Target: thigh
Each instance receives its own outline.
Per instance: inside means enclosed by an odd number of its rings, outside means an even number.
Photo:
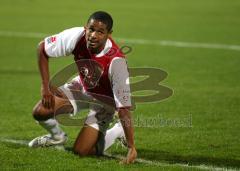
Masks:
[[[95,153],[95,146],[98,140],[99,132],[98,130],[90,126],[86,125],[84,125],[84,126],[81,130],[75,142],[74,147],[74,152],[82,156],[83,156]]]
[[[55,96],[55,101],[54,112],[57,116],[57,114],[61,114],[72,113],[73,111],[73,107],[68,98],[64,98],[57,96]]]
[[[106,131],[109,125],[112,121],[114,114],[115,111],[113,110],[110,111],[103,107],[95,104],[91,104],[90,106],[90,110],[88,115],[85,121],[85,124],[90,126],[96,129],[100,132],[104,134],[105,134]]]
[[[85,121],[85,125],[82,130],[80,134],[81,137],[86,133],[86,137],[83,138],[79,138],[83,141],[76,141],[75,146],[76,147],[77,147],[77,143],[81,143],[78,147],[80,151],[81,152],[77,152],[81,155],[93,154],[100,155],[98,156],[103,155],[104,148],[105,142],[105,134],[110,122],[111,122],[114,114],[114,110],[108,111],[110,110],[107,110],[101,106],[93,104],[91,104],[89,113]]]
[[[78,113],[79,111],[84,110],[89,108],[89,102],[90,104],[93,98],[89,95],[86,92],[83,88],[83,87],[80,81],[78,80],[80,79],[78,76],[74,78],[69,82],[59,87],[59,90],[61,90],[69,101],[73,107],[73,113],[74,115]]]

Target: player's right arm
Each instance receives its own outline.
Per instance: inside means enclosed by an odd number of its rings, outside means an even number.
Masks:
[[[74,49],[77,42],[80,39],[84,32],[84,28],[82,27],[75,27],[64,31],[58,34],[51,36],[45,38],[44,41],[40,42],[38,48],[37,53],[38,51],[38,64],[41,77],[42,86],[41,92],[42,98],[42,102],[43,106],[49,109],[53,108],[54,106],[54,97],[50,90],[49,83],[50,74],[49,73],[49,61],[48,63],[49,58],[55,58],[63,56],[67,56],[71,54]]]
[[[43,106],[49,109],[53,108],[54,106],[54,99],[53,95],[50,90],[49,85],[49,69],[48,58],[49,58],[45,52],[44,47],[44,42],[42,41],[41,43],[40,41],[37,52],[38,56],[38,64],[41,77],[41,90],[42,102]]]

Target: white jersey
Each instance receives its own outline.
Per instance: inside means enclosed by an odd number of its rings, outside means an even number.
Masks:
[[[129,74],[125,58],[117,57],[111,61],[108,73],[108,77],[111,83],[112,87],[113,94],[116,106],[118,108],[131,106],[131,98],[129,80]],[[75,47],[78,42],[82,37],[84,34],[84,27],[73,27],[75,28],[68,29],[58,34],[45,38],[44,43],[45,41],[45,51],[48,56],[54,58],[71,55]],[[100,58],[100,57],[107,53],[108,51],[112,46],[112,42],[108,39],[105,45],[105,47],[100,53],[95,56]]]

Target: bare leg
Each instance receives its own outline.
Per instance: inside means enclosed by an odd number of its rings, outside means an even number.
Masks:
[[[41,100],[36,104],[33,110],[33,117],[38,121],[40,125],[50,133],[53,137],[56,136],[63,136],[64,132],[60,129],[58,122],[53,118],[55,118],[54,114],[71,113],[73,110],[73,108],[71,104],[68,99],[64,97],[64,95],[60,96],[54,96],[55,104],[54,109],[49,109],[44,107],[41,101]],[[56,110],[58,111],[53,111]]]
[[[95,146],[97,142],[99,133],[99,131],[92,127],[87,125],[84,125],[84,126],[81,130],[75,142],[74,147],[74,152],[80,155],[80,156],[84,156],[93,154],[97,153],[95,151]]]

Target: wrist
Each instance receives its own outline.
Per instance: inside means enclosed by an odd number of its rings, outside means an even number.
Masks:
[[[135,149],[135,145],[128,145],[128,149],[130,150],[131,149]]]
[[[49,83],[44,81],[42,81],[42,86],[41,84],[42,88],[47,89],[49,89]]]

